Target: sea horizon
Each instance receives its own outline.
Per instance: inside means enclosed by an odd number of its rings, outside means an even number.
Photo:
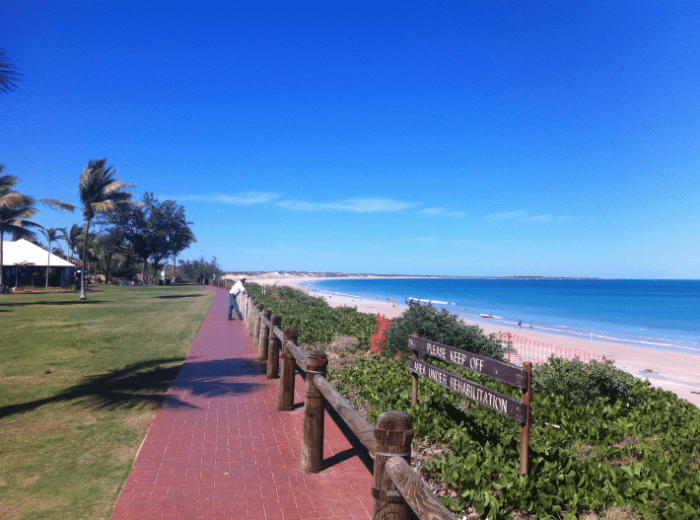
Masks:
[[[548,334],[700,355],[700,279],[612,279],[592,277],[541,277],[537,276],[499,277],[460,277],[372,275],[366,274],[328,277],[302,282],[303,287],[317,292],[342,294],[379,301],[390,301],[393,296],[400,305],[411,299],[427,303],[473,322],[496,325],[513,330],[530,328]],[[482,318],[485,313],[494,318]]]

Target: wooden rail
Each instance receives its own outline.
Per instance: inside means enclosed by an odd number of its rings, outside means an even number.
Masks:
[[[280,329],[281,317],[273,315],[247,293],[240,293],[238,303],[258,351],[258,361],[267,363],[267,379],[280,378],[280,383],[277,410],[281,412],[294,410],[295,376],[297,364],[306,374],[301,472],[314,473],[324,470],[323,439],[326,403],[330,404],[374,458],[374,485],[371,492],[374,499],[372,520],[409,520],[409,505],[421,520],[458,520],[435,496],[410,467],[411,447],[413,433],[411,417],[405,412],[393,410],[380,413],[375,427],[367,421],[337,390],[326,378],[327,355],[319,350],[306,354],[297,346],[297,331],[293,328]]]

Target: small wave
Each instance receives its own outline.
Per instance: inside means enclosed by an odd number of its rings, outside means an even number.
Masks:
[[[424,302],[434,304],[448,305],[448,302],[436,300],[432,300],[423,298],[418,298],[410,297],[407,299],[412,300],[418,302]],[[455,305],[454,303],[451,305]]]

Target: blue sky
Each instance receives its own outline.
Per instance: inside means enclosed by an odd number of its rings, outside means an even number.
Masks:
[[[636,278],[700,278],[700,2],[368,1],[361,0],[210,2],[4,0],[0,5],[1,46],[24,75],[17,91],[0,95],[0,163],[20,180],[23,193],[77,203],[78,176],[90,158],[107,157],[122,181],[136,184],[135,197],[148,191],[184,205],[198,241],[181,258],[215,257],[225,270],[299,270],[447,275],[525,275]],[[80,222],[80,213],[64,214],[43,207],[35,221],[58,228]]]

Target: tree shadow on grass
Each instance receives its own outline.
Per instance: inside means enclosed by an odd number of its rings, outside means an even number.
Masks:
[[[15,307],[26,306],[47,305],[52,306],[75,305],[100,304],[105,302],[98,300],[76,300],[74,301],[40,301],[26,302],[0,303],[0,307]]]
[[[228,359],[201,361],[192,360],[182,363],[182,358],[164,358],[132,364],[103,374],[86,377],[78,384],[48,398],[0,407],[0,418],[33,410],[45,404],[64,401],[76,401],[75,404],[98,409],[128,409],[149,406],[156,408],[164,404],[170,408],[197,408],[181,398],[183,392],[196,396],[213,397],[231,393],[252,393],[266,385],[240,381],[236,381],[236,377],[258,375],[265,372],[265,367],[246,359]],[[165,393],[171,386],[178,395]]]
[[[197,297],[201,297],[205,295],[199,294],[185,294],[183,295],[169,295],[157,296],[154,298],[163,299],[173,299],[184,298]]]

